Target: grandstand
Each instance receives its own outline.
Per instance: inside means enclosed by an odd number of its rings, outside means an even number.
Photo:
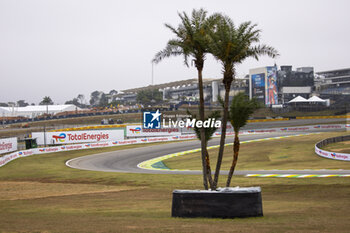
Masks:
[[[350,68],[344,68],[346,69],[341,69],[325,71],[316,73],[315,85],[318,92],[321,98],[327,99],[331,99],[335,103],[338,105],[344,105],[348,103],[350,99]]]

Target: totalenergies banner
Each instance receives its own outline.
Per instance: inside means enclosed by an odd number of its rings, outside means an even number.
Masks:
[[[187,133],[187,129],[175,128],[170,128],[150,129],[144,129],[143,130],[142,125],[128,125],[126,128],[127,133],[126,134],[127,137],[143,137],[152,136],[150,137],[157,136],[175,136],[180,135],[186,131]]]
[[[193,135],[177,136],[161,137],[145,138],[141,138],[124,140],[120,140],[103,142],[89,143],[69,145],[54,146],[52,147],[38,148],[20,151],[14,152],[4,156],[0,158],[0,168],[9,162],[18,158],[39,154],[52,153],[57,152],[77,150],[85,149],[102,148],[109,147],[126,145],[131,144],[140,144],[158,142],[172,141],[189,140],[196,139],[196,136],[192,134]]]
[[[17,138],[15,137],[11,138],[8,138],[0,139],[0,154],[8,153],[17,150]]]
[[[110,141],[106,142],[90,143],[70,145],[64,145],[51,147],[31,149],[29,150],[19,151],[0,157],[0,167],[15,159],[32,155],[37,154],[50,153],[55,152],[77,150],[84,149],[99,148],[124,145],[131,144],[139,144],[156,142],[173,141],[188,140],[192,140],[198,138],[193,133],[188,135],[184,135],[164,137],[142,138],[123,140]],[[313,125],[311,126],[294,127],[269,129],[249,130],[241,131],[240,134],[252,134],[269,133],[285,131],[295,132],[300,131],[312,131],[326,129],[344,129],[346,125]],[[229,132],[225,135],[229,136],[235,133]],[[215,133],[214,136],[219,137],[221,133]],[[332,156],[335,157],[336,155]]]
[[[86,130],[84,131],[76,131],[54,132],[38,132],[32,133],[32,138],[36,138],[39,145],[44,145],[45,143],[50,145],[61,144],[83,143],[90,142],[101,142],[119,140],[124,140],[124,130]],[[46,137],[46,143],[45,140],[45,135]]]

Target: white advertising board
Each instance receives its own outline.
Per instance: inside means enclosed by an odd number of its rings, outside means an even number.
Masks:
[[[11,138],[8,138],[0,139],[0,154],[8,153],[17,150],[17,138],[15,137]]]
[[[143,130],[142,125],[128,125],[126,128],[127,133],[127,137],[135,137],[160,136],[172,136],[181,135],[181,133],[182,129],[178,128],[170,128],[150,129],[144,129]]]
[[[75,131],[53,132],[36,132],[32,133],[32,138],[36,138],[39,146],[45,144],[44,136],[46,135],[46,144],[50,145],[61,144],[81,143],[94,142],[100,142],[120,140],[124,140],[124,130],[87,130],[83,131]]]
[[[350,154],[341,153],[331,152],[320,149],[315,145],[315,153],[322,157],[328,158],[331,159],[347,161],[350,161]]]

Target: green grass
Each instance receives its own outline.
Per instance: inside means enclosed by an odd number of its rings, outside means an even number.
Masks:
[[[337,132],[333,133],[324,133],[274,140],[258,142],[244,143],[241,144],[238,162],[236,169],[239,170],[255,170],[264,169],[266,170],[279,169],[350,169],[350,162],[339,161],[323,158],[315,154],[314,149],[314,144],[323,139],[330,137],[347,134],[346,132]],[[171,158],[163,161],[166,166],[172,169],[186,169],[197,170],[201,169],[200,152]],[[233,151],[233,146],[226,146],[225,148],[222,166],[222,170],[229,170],[232,161]],[[214,168],[216,164],[218,149],[209,150],[212,166]],[[241,135],[241,139],[245,138]]]
[[[201,189],[202,178],[198,175],[167,175],[135,174],[87,171],[72,169],[65,166],[65,162],[69,159],[83,155],[109,151],[113,149],[123,149],[132,147],[130,145],[116,148],[98,149],[36,155],[15,160],[0,168],[0,232],[234,232],[348,232],[350,225],[348,218],[350,214],[350,178],[316,178],[306,179],[256,178],[234,177],[232,184],[240,186],[262,186],[262,191],[264,217],[240,219],[202,219],[171,218],[171,194],[173,189]],[[226,177],[222,176],[220,180],[220,187],[224,184]],[[286,141],[275,146],[287,146],[290,142]]]

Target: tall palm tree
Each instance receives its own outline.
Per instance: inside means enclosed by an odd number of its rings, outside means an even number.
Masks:
[[[237,163],[240,146],[239,136],[239,132],[242,127],[246,125],[250,115],[256,110],[261,107],[261,104],[254,98],[250,100],[248,96],[244,93],[238,93],[233,99],[230,105],[229,118],[230,122],[233,127],[235,134],[234,142],[233,147],[233,158],[231,166],[226,183],[226,187],[230,187],[231,179],[233,174]]]
[[[263,44],[259,46],[260,30],[256,29],[257,25],[250,22],[245,22],[236,27],[229,17],[218,15],[215,30],[211,32],[210,37],[211,38],[210,49],[211,54],[222,64],[223,70],[223,83],[225,88],[224,107],[222,123],[222,130],[219,150],[214,179],[214,188],[216,188],[220,171],[224,149],[226,133],[226,128],[228,116],[229,94],[232,82],[233,82],[235,74],[235,66],[243,62],[247,58],[252,57],[258,60],[259,56],[266,55],[273,57],[277,56],[278,52],[272,47]]]
[[[204,102],[203,85],[202,72],[203,70],[205,57],[208,52],[209,36],[208,37],[209,31],[213,29],[215,21],[214,17],[207,17],[207,12],[202,9],[198,10],[193,10],[190,18],[185,12],[179,14],[181,21],[177,28],[165,23],[165,26],[171,30],[177,38],[169,40],[165,48],[156,54],[152,62],[157,63],[168,57],[183,55],[185,65],[188,66],[188,60],[191,56],[198,72],[198,83],[200,104],[199,109],[200,120],[204,121]],[[201,148],[203,172],[203,184],[205,189],[208,189],[208,180],[206,170],[207,172],[205,134],[203,127],[201,130]]]

